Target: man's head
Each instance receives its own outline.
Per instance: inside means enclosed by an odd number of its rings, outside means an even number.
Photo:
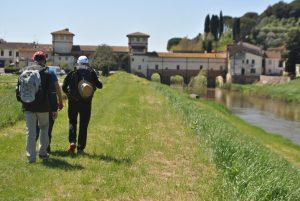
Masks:
[[[41,51],[36,51],[38,52],[35,52],[32,59],[33,59],[33,61],[37,62],[39,65],[44,66],[46,63],[46,56],[45,52]]]
[[[89,59],[85,56],[80,56],[77,61],[78,64],[87,65],[89,64]]]

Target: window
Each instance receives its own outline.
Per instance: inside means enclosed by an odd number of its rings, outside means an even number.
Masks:
[[[4,56],[4,50],[1,50],[1,56]]]
[[[134,58],[132,58],[132,61],[134,61]]]
[[[59,60],[61,60],[61,57],[59,57]]]
[[[246,63],[247,64],[249,64],[249,60],[247,58]]]
[[[141,60],[144,62],[144,59]]]
[[[251,74],[255,74],[256,73],[256,69],[252,68],[250,71]]]
[[[12,56],[12,51],[9,51],[9,56]]]
[[[272,60],[268,60],[268,64],[271,65],[272,64]]]
[[[46,58],[48,58],[48,54],[46,54]]]
[[[155,65],[155,69],[158,70],[159,66],[160,65]]]
[[[138,69],[141,70],[141,65],[138,65]]]
[[[241,70],[241,75],[244,75],[245,73],[245,69],[243,67]]]
[[[68,59],[67,55],[65,58],[66,62]]]
[[[200,65],[200,70],[204,69],[203,68],[203,65]]]
[[[19,52],[16,52],[16,57],[19,57]]]
[[[140,40],[140,38],[137,38],[137,42],[141,41]]]
[[[180,70],[180,65],[177,65],[177,70]]]
[[[245,62],[243,59],[242,61],[243,65]]]
[[[255,64],[255,60],[253,58],[252,60],[252,64]]]

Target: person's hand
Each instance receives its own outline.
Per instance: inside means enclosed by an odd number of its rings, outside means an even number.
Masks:
[[[63,102],[59,102],[58,105],[58,107],[59,111],[63,109],[64,105],[63,106]]]
[[[57,112],[52,112],[52,117],[54,121],[57,117],[58,115],[58,113]]]

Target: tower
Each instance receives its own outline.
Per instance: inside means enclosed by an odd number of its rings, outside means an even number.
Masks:
[[[70,32],[68,28],[65,29],[57,31],[51,33],[52,35],[53,53],[56,54],[70,54],[72,49],[73,44],[73,40],[74,34]]]
[[[146,54],[148,51],[148,39],[150,36],[146,34],[140,32],[136,32],[127,35],[128,39],[129,53],[132,55],[137,55]]]
[[[68,28],[65,29],[57,31],[51,33],[52,35],[53,55],[53,64],[56,65],[64,67],[67,66],[70,68],[72,68],[74,62],[74,58],[72,55],[73,40],[74,34],[70,32]]]

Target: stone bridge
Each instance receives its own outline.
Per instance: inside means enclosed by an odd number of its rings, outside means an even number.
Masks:
[[[160,75],[161,83],[165,84],[170,85],[171,81],[171,76],[173,76],[177,75],[182,76],[186,85],[189,84],[189,83],[191,79],[199,74],[199,70],[176,70],[171,69],[161,70],[163,69],[158,70],[152,69],[148,69],[147,72],[147,79],[151,80],[151,76],[155,73],[159,74]],[[222,76],[225,81],[226,79],[226,71],[222,70],[208,70],[207,73],[207,83],[208,87],[215,87],[216,83],[215,82],[217,76]]]

